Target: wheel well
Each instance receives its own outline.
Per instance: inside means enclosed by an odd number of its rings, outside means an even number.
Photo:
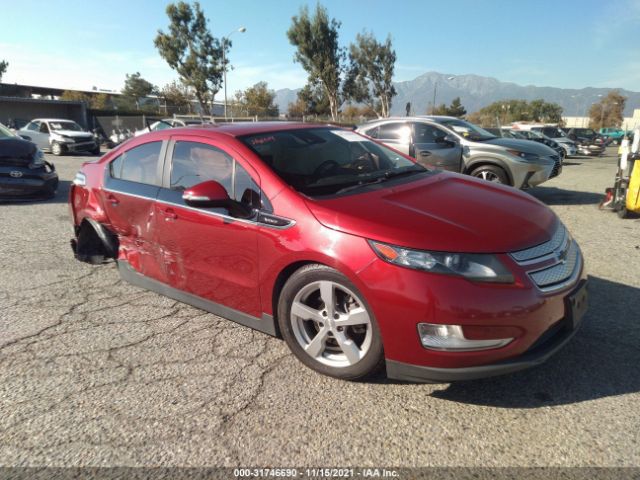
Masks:
[[[481,160],[472,164],[465,169],[464,174],[471,174],[471,172],[479,167],[484,166],[493,166],[499,168],[504,171],[508,179],[511,186],[514,184],[513,179],[510,172],[508,168],[506,168],[501,164],[494,161],[488,160]]]
[[[110,258],[116,258],[118,250],[118,242],[117,237],[101,224],[84,219],[77,231],[77,241],[75,251],[76,257],[78,260],[93,264],[99,264]]]
[[[279,273],[274,285],[272,295],[272,309],[274,321],[276,328],[276,333],[278,337],[282,337],[279,330],[277,319],[277,308],[280,295],[285,284],[294,272],[307,265],[316,264],[323,265],[322,263],[311,261],[300,261],[289,265],[286,267]]]

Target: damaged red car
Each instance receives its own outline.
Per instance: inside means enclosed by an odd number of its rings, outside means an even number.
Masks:
[[[427,169],[401,154],[356,133],[335,127],[281,122],[189,127],[155,132],[132,139],[96,161],[85,163],[71,187],[70,204],[75,232],[72,244],[77,259],[95,264],[113,258],[124,280],[285,340],[296,357],[315,371],[345,379],[361,379],[385,367],[389,378],[413,381],[447,382],[504,374],[542,363],[574,336],[587,307],[586,273],[580,247],[552,211],[531,196],[511,188],[453,173]]]

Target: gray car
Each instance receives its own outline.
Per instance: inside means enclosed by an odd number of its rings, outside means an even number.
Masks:
[[[71,120],[61,119],[48,119],[35,119],[30,122],[24,127],[17,131],[18,135],[34,143],[44,151],[49,151],[55,155],[61,155],[65,153],[88,152],[96,155],[100,153],[100,145],[94,136],[89,132],[84,131],[77,123]]]
[[[434,116],[418,116],[416,117],[399,117],[373,121],[359,126],[357,132],[364,134],[416,159],[418,163],[436,168],[458,172],[523,189],[538,185],[561,172],[561,159],[554,150],[544,145],[529,141],[497,137],[477,126],[454,117]]]

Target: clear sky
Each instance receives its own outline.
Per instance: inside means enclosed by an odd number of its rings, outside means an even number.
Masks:
[[[340,40],[345,47],[365,28],[382,40],[390,33],[397,53],[395,81],[410,80],[429,70],[458,75],[472,73],[525,85],[550,86],[570,88],[595,87],[621,87],[640,92],[640,0],[322,0],[331,16],[341,21]],[[166,0],[116,0],[105,2],[70,0],[0,0],[0,58],[10,62],[2,81],[66,88],[90,88],[122,89],[125,74],[138,71],[152,83],[162,86],[177,77],[159,56],[153,44],[157,29],[167,29]],[[302,87],[307,75],[293,60],[294,49],[287,40],[286,31],[305,0],[201,0],[213,36],[224,36],[244,25],[246,33],[233,33],[230,60],[235,68],[228,76],[229,94],[263,80],[273,89]]]

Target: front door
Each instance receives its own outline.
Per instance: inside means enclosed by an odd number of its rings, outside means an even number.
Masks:
[[[260,188],[258,176],[247,163],[241,164],[235,151],[208,139],[190,136],[177,136],[172,139],[161,189],[156,204],[156,240],[159,251],[158,261],[164,277],[162,281],[175,288],[238,311],[257,317],[262,313],[260,302],[258,276],[257,224],[254,220],[234,218],[225,208],[197,208],[188,206],[182,198],[183,190],[207,180],[215,180],[226,188],[230,198],[252,204],[259,209]]]
[[[449,171],[460,172],[462,167],[462,148],[460,144],[452,139],[450,134],[446,131],[438,127],[428,124],[415,122],[413,125],[413,155],[419,163],[428,166]]]

